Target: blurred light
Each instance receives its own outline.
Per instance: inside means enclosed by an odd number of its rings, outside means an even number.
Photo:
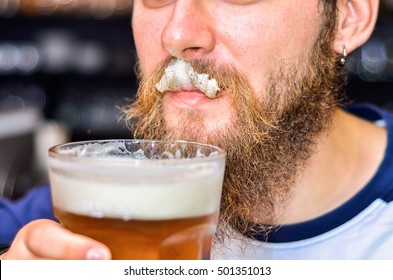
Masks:
[[[386,65],[387,61],[387,56],[385,46],[382,40],[373,39],[364,45],[362,49],[362,64],[365,70],[366,70],[371,73],[378,74],[378,73],[382,73]]]
[[[57,0],[57,2],[61,5],[68,5],[72,3],[74,1],[72,0]]]
[[[16,15],[19,10],[20,6],[20,0],[1,0],[0,3],[0,16],[3,16],[7,18]]]
[[[47,100],[47,96],[45,91],[42,86],[35,83],[17,82],[18,83],[13,82],[13,83],[2,84],[0,90],[0,111],[15,109],[34,108],[39,110],[43,109],[46,105]]]
[[[41,86],[34,84],[26,86],[25,86],[21,94],[23,97],[26,106],[44,110],[42,109],[46,106],[47,98],[46,94],[44,90]]]
[[[108,18],[113,15],[116,9],[116,1],[112,0],[94,0],[96,1],[91,1],[90,10],[91,15],[99,19],[104,19]]]
[[[9,111],[19,109],[23,110],[25,107],[25,103],[23,99],[19,96],[13,95],[11,94],[0,100],[0,112]]]
[[[18,48],[13,44],[9,43],[3,43],[5,44],[0,44],[0,72],[10,72],[14,70],[15,70],[16,66],[18,63],[20,55]]]
[[[88,43],[81,43],[76,47],[72,58],[73,62],[73,67],[78,71],[88,74],[96,73],[104,68],[107,61],[107,54],[103,48],[98,44],[94,42],[90,42]]]
[[[35,1],[37,6],[36,8],[40,14],[47,15],[51,14],[55,11],[57,10],[58,4],[56,1],[50,0],[37,0]],[[24,3],[25,1],[21,2]]]
[[[51,72],[57,73],[62,72],[69,70],[72,60],[74,45],[74,38],[70,35],[64,32],[58,31],[56,32],[54,31],[43,34],[40,39],[40,48],[42,52],[43,58],[43,67],[46,71]]]
[[[31,132],[39,123],[42,117],[41,112],[35,109],[29,108],[30,109],[20,110],[0,111],[0,139],[2,139],[9,136],[13,136],[21,134],[27,132]]]
[[[30,14],[50,15],[56,13],[69,13],[73,15],[88,15],[100,19],[105,19],[112,16],[130,14],[132,5],[132,0],[0,0],[0,16],[11,17],[20,12]]]
[[[19,48],[19,59],[18,63],[16,67],[23,72],[33,72],[37,67],[40,61],[40,56],[38,51],[36,47],[31,45],[21,45]]]

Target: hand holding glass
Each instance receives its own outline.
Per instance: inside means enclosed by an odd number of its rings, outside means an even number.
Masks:
[[[64,226],[74,232],[91,237],[107,245],[110,249],[114,259],[209,259],[211,244],[218,218],[225,165],[225,153],[222,149],[209,145],[180,141],[128,140],[103,140],[63,144],[49,149],[49,171],[55,215]]]

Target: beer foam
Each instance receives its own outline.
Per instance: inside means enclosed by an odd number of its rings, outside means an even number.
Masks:
[[[82,144],[62,150],[60,154],[85,158],[98,158],[102,161],[109,160],[113,158],[122,158],[136,160],[147,160],[151,158],[156,159],[186,159],[185,151],[187,150],[187,146],[175,148],[176,147],[169,147],[173,152],[165,150],[161,152],[157,149],[156,151],[153,146],[149,150],[146,155],[144,150],[141,148],[135,151],[128,148],[125,140],[113,141],[104,141]],[[199,148],[195,148],[195,154],[193,154],[193,158],[202,158],[219,155],[219,151],[209,151],[207,155]]]
[[[167,68],[166,68],[163,76],[159,82],[156,85],[157,90],[162,93],[166,91],[190,90],[194,90],[196,89],[204,93],[207,97],[211,98],[215,98],[219,89],[217,81],[214,79],[209,79],[209,75],[204,73],[197,73],[192,67],[189,63],[181,59],[177,59],[172,61],[171,61]]]
[[[75,162],[66,167],[63,162],[52,159],[50,165],[51,170],[50,175],[53,202],[54,206],[62,210],[77,214],[100,218],[117,218],[125,220],[137,219],[144,220],[160,220],[193,217],[218,213],[221,196],[221,191],[224,171],[217,162],[202,163],[186,169],[182,167],[169,169],[165,166],[146,168],[146,166],[128,166],[120,159],[116,167],[98,166],[93,167]],[[111,166],[115,163],[112,159]]]
[[[136,159],[147,159],[142,149],[135,151],[130,151],[128,150],[124,141],[110,141],[106,142],[102,141],[100,142],[88,143],[81,145],[76,145],[75,147],[71,147],[66,150],[62,150],[61,154],[66,155],[71,155],[79,157],[92,157],[96,158],[121,157],[125,157]]]

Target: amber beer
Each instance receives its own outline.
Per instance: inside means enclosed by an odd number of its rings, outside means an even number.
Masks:
[[[110,248],[114,259],[156,259],[181,259],[186,260],[209,259],[210,253],[211,242],[214,232],[214,225],[216,221],[216,214],[206,216],[189,218],[146,221],[142,220],[133,220],[125,221],[121,219],[111,218],[105,218],[99,219],[81,215],[74,214],[57,209],[55,209],[56,216],[61,220],[66,227],[74,231],[93,238],[105,244]]]
[[[211,244],[217,222],[225,164],[225,152],[213,146],[178,141],[174,142],[130,140],[111,140],[67,144],[55,147],[50,150],[50,177],[55,215],[64,226],[73,231],[93,238],[107,245],[111,249],[113,259],[209,259]]]

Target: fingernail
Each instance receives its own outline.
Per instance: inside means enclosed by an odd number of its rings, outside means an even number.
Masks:
[[[92,248],[87,252],[86,257],[87,260],[106,260],[110,259],[110,255],[109,255],[107,250],[100,248]]]

